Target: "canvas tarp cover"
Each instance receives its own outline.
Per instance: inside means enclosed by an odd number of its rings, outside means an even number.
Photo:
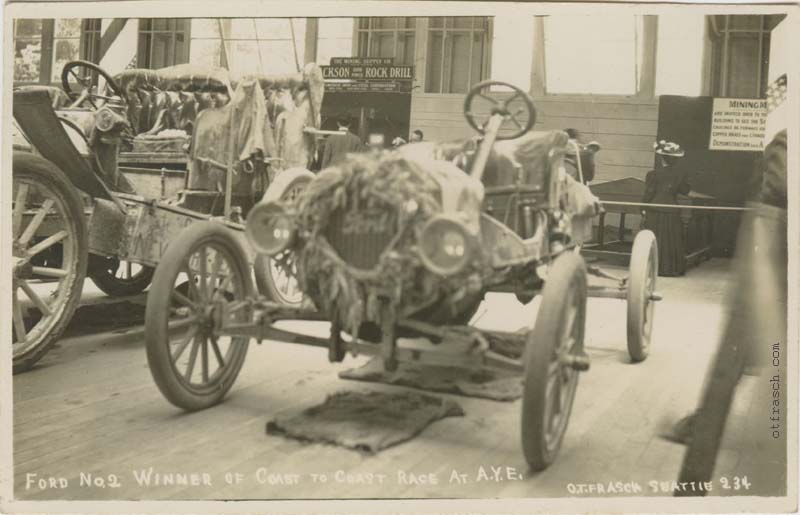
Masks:
[[[273,131],[268,121],[266,101],[258,82],[254,80],[240,82],[228,105],[218,108],[206,109],[198,115],[192,143],[192,171],[189,185],[190,189],[216,190],[223,191],[228,162],[232,162],[236,173],[244,173],[242,162],[255,155],[272,156],[276,154],[276,146]],[[235,181],[232,189],[236,189]]]

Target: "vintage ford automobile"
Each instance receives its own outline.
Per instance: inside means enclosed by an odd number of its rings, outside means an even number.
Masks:
[[[490,81],[476,85],[465,98],[465,116],[480,137],[459,142],[410,144],[396,151],[351,155],[342,162],[315,175],[301,168],[283,170],[248,216],[244,232],[262,261],[290,276],[304,296],[299,302],[277,302],[255,294],[245,250],[224,225],[200,221],[185,229],[168,247],[157,269],[147,300],[146,333],[148,363],[156,383],[169,402],[188,411],[206,408],[220,402],[235,381],[252,337],[327,347],[330,361],[342,361],[348,352],[380,356],[387,370],[412,360],[459,367],[500,369],[524,374],[521,433],[523,453],[532,470],[541,470],[553,462],[563,442],[580,373],[590,365],[583,347],[586,315],[587,268],[579,252],[587,223],[599,208],[580,182],[568,177],[562,163],[569,141],[564,131],[531,132],[537,113],[527,93],[507,84]],[[657,253],[652,233],[637,235],[630,277],[603,296],[628,298],[629,347],[635,360],[644,358],[649,337]],[[468,323],[488,291],[512,292],[524,303],[541,294],[541,304],[532,329],[526,335],[481,331]],[[329,320],[330,336],[321,338],[275,326],[281,320]]]
[[[243,217],[260,198],[277,170],[307,164],[314,147],[324,86],[319,68],[312,63],[293,75],[261,75],[233,78],[224,70],[209,70],[183,65],[157,70],[127,70],[113,77],[92,62],[74,61],[63,66],[62,87],[30,86],[15,88],[13,98],[14,129],[12,217],[12,352],[14,373],[27,370],[41,358],[61,335],[78,305],[86,275],[107,295],[130,296],[145,291],[164,250],[179,230],[196,221],[215,219],[244,240]],[[120,148],[131,145],[143,154],[154,154],[177,143],[186,170],[177,172],[182,183],[170,196],[162,193],[137,188],[130,168],[119,166]],[[292,300],[281,289],[267,262],[260,260],[255,275],[261,291],[272,298]]]

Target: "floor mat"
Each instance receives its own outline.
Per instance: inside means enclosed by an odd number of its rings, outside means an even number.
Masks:
[[[360,392],[342,391],[329,396],[324,403],[284,417],[277,417],[266,424],[267,434],[281,434],[298,440],[332,444],[369,453],[373,453],[411,439],[420,433],[430,424],[445,417],[465,415],[463,410],[455,401],[415,392]]]
[[[476,371],[459,368],[400,363],[397,370],[393,372],[385,372],[381,358],[374,358],[361,367],[345,370],[339,373],[339,377],[343,379],[382,383],[410,387],[422,390],[502,401],[513,401],[522,397],[523,383],[520,375],[504,375],[484,370]]]

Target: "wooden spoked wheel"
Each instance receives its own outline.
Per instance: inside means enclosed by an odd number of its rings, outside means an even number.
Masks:
[[[627,294],[627,344],[630,357],[635,362],[643,361],[649,354],[654,315],[655,301],[651,298],[655,292],[658,269],[658,251],[656,238],[653,232],[648,230],[643,230],[636,235],[632,249]]]
[[[582,258],[572,253],[565,253],[556,258],[548,274],[542,294],[541,304],[534,328],[529,334],[524,356],[525,378],[522,407],[522,441],[523,453],[531,469],[535,471],[543,470],[553,463],[560,449],[568,424],[577,387],[579,372],[570,363],[571,358],[582,355],[586,312],[586,271]]]
[[[88,260],[88,243],[82,202],[76,190],[63,173],[49,161],[26,152],[15,152],[13,157],[12,206],[12,344],[13,372],[17,373],[28,369],[46,353],[63,332],[79,303]]]
[[[210,222],[198,222],[185,229],[169,246],[154,275],[153,284],[148,293],[146,312],[146,341],[148,361],[153,378],[164,396],[175,405],[189,411],[210,407],[221,401],[234,382],[243,364],[249,341],[248,337],[225,336],[225,327],[232,324],[249,322],[250,314],[248,308],[253,289],[249,268],[243,250],[228,228],[218,223]]]
[[[118,259],[93,256],[89,269],[88,275],[101,291],[110,296],[119,297],[138,294],[142,292],[150,285],[154,271],[152,267]]]
[[[264,255],[257,255],[253,265],[256,284],[259,292],[275,302],[287,305],[296,306],[301,304],[306,298],[299,286],[294,262],[290,250],[274,258]],[[293,204],[315,176],[305,169],[296,169],[283,170],[271,185],[265,195],[264,200],[276,200]]]

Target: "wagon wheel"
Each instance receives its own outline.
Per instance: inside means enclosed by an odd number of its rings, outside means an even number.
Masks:
[[[578,382],[578,371],[570,363],[571,359],[584,356],[583,349],[587,286],[585,265],[580,257],[571,253],[565,253],[557,257],[548,273],[534,329],[529,333],[524,356],[525,378],[522,407],[522,421],[521,428],[523,453],[531,469],[537,471],[545,469],[554,461],[562,443],[567,427]]]
[[[150,285],[154,272],[152,267],[118,259],[99,256],[93,256],[89,267],[88,275],[101,291],[112,297],[120,297],[138,294],[142,292]]]
[[[274,301],[282,304],[296,306],[302,303],[306,298],[299,286],[297,279],[296,266],[289,250],[274,258],[264,255],[258,255],[255,260],[253,266],[256,283],[259,292]],[[285,202],[294,202],[302,192],[315,177],[312,173],[304,169],[288,169],[281,172],[265,193],[264,200],[279,200]]]
[[[511,126],[516,127],[515,133],[507,134],[498,134],[495,139],[500,140],[518,138],[526,133],[534,126],[537,115],[533,102],[529,95],[515,86],[501,81],[484,81],[477,84],[470,90],[465,99],[463,108],[465,117],[469,125],[480,134],[484,134],[487,121],[479,124],[476,119],[477,115],[478,98],[483,99],[483,103],[487,104],[489,116],[500,113],[503,117],[503,126]],[[500,86],[511,90],[511,96],[504,99],[492,97],[483,92],[492,86]],[[528,114],[523,125],[517,117],[523,114]]]
[[[658,273],[658,251],[656,238],[653,232],[648,230],[643,230],[636,235],[632,249],[627,294],[627,343],[629,354],[634,362],[643,361],[648,356],[650,345],[655,303],[652,296],[655,291],[656,280]]]
[[[88,61],[76,60],[67,63],[63,66],[61,77],[62,87],[67,94],[74,99],[78,99],[85,95],[85,99],[94,109],[98,109],[98,106],[93,99],[109,100],[111,98],[101,94],[92,88],[99,88],[99,76],[105,80],[106,90],[124,99],[126,98],[124,92],[108,73],[97,65]],[[70,81],[71,79],[78,83],[81,87],[81,91],[74,91]],[[81,73],[76,72],[79,67],[89,71]]]
[[[248,321],[247,299],[252,297],[253,285],[244,251],[226,227],[214,222],[198,222],[184,229],[168,248],[157,268],[147,297],[145,333],[148,363],[155,382],[162,393],[172,404],[189,411],[207,408],[221,401],[234,382],[243,364],[249,341],[249,337],[233,337],[221,335],[219,327],[226,322],[242,323]],[[170,319],[174,314],[173,321],[170,328]]]
[[[18,151],[13,157],[12,260],[12,285],[13,327],[12,344],[13,372],[17,373],[28,369],[46,353],[63,332],[77,307],[81,294],[88,258],[88,243],[82,201],[75,189],[63,173],[51,163],[38,156]]]

